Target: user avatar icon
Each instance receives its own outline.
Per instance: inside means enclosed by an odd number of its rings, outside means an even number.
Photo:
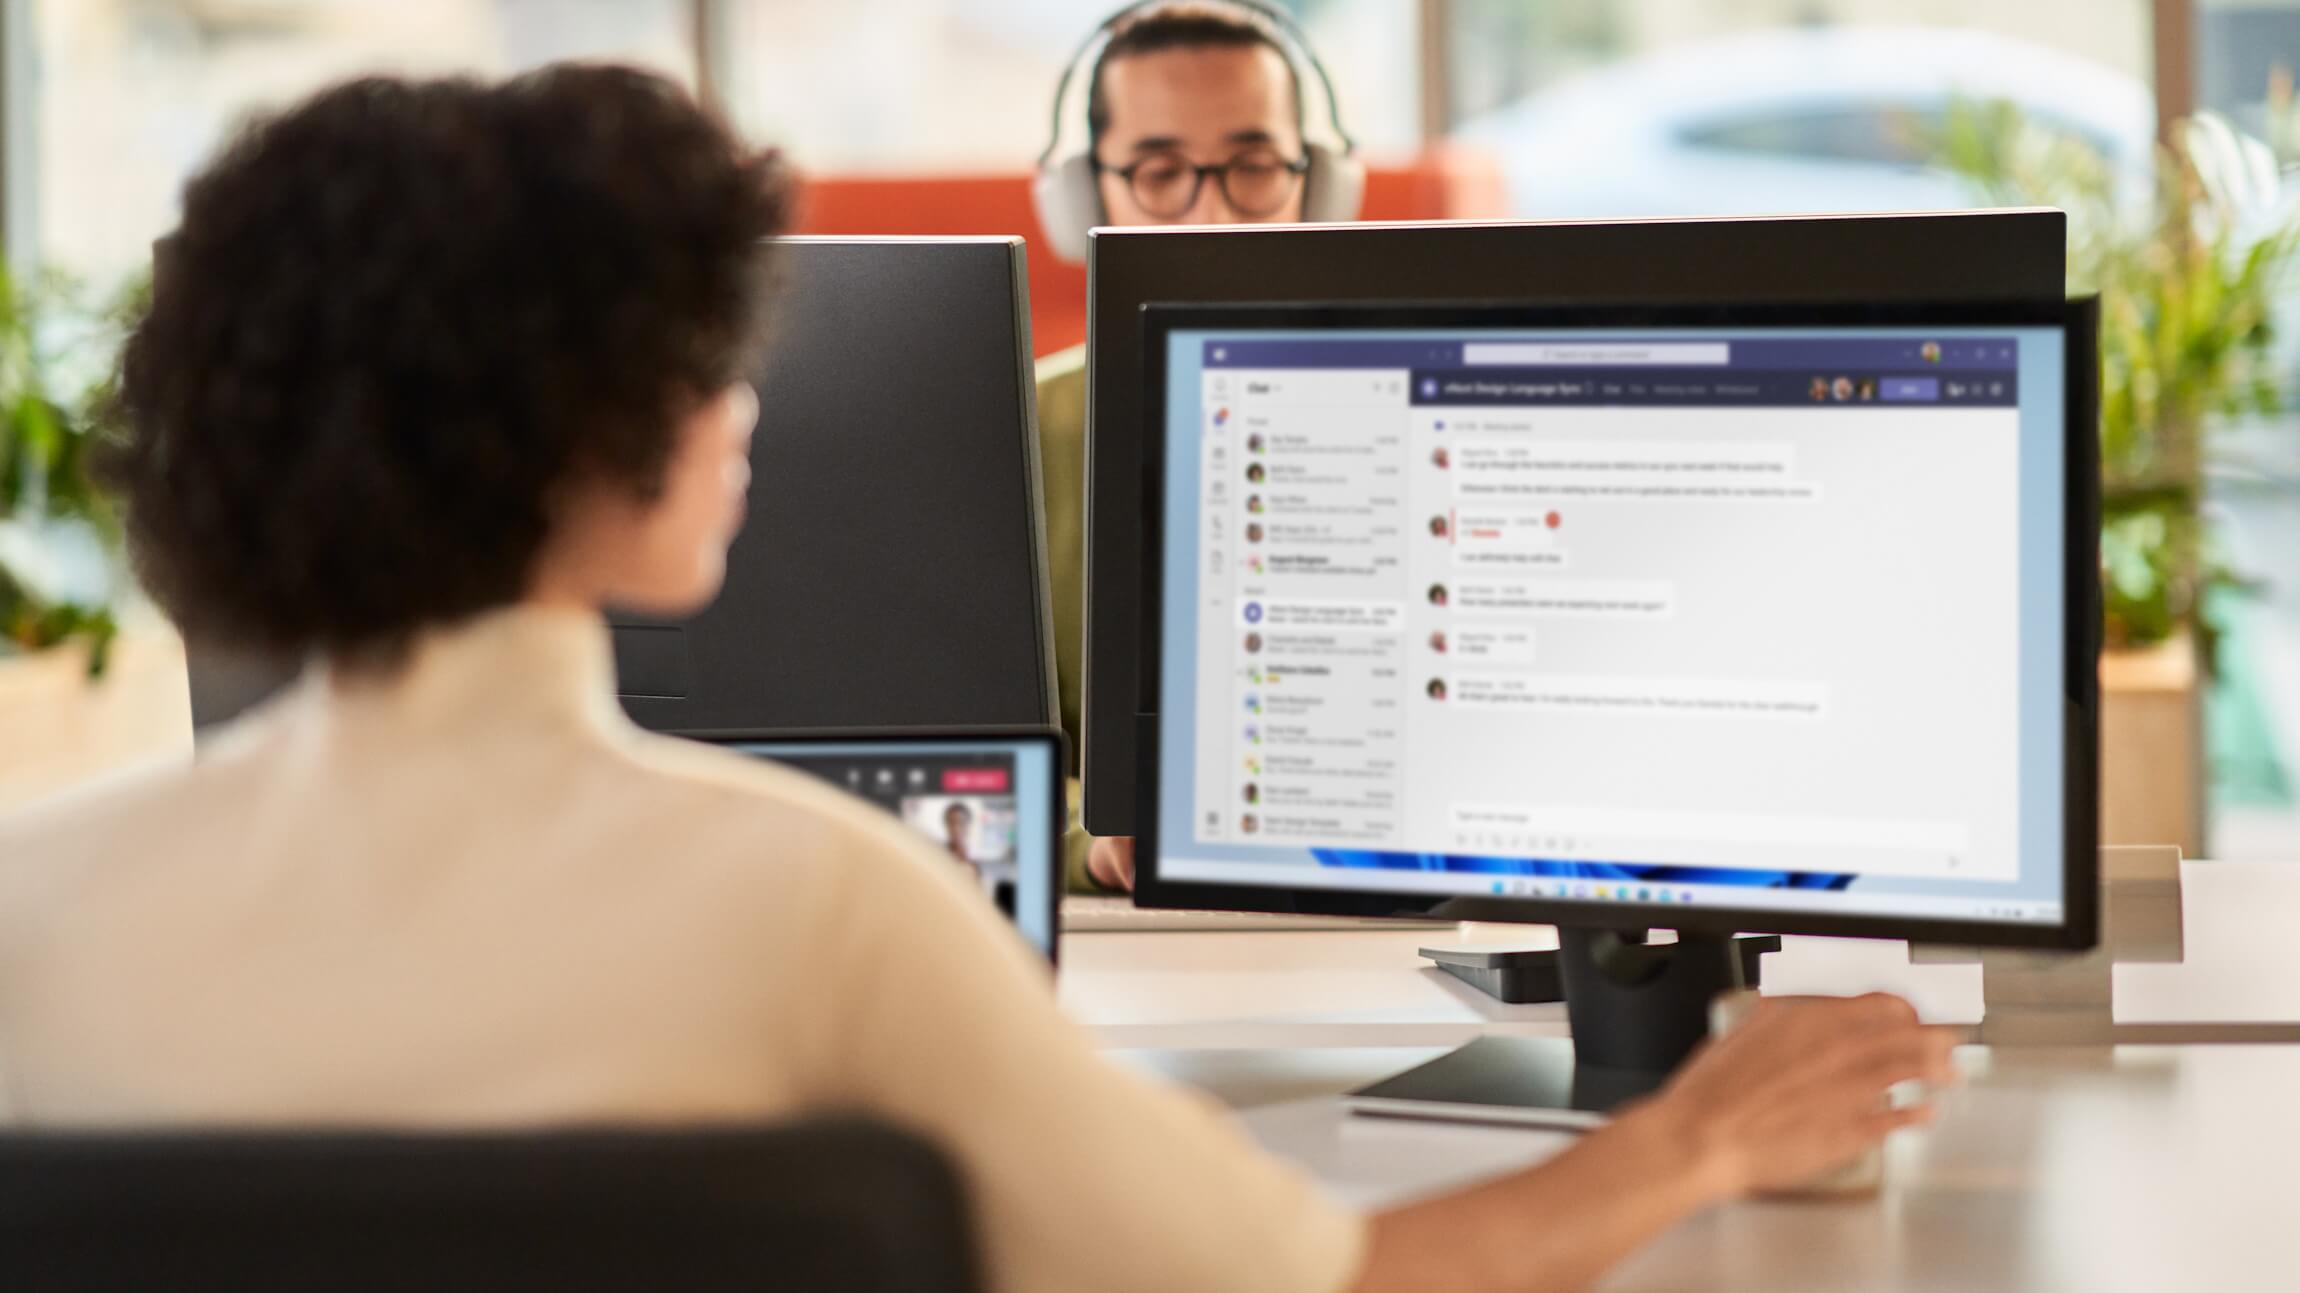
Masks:
[[[1433,516],[1429,523],[1429,531],[1432,537],[1443,539],[1448,537],[1450,528],[1447,518],[1443,516]]]
[[[1249,805],[1257,805],[1260,801],[1260,794],[1258,785],[1254,783],[1247,783],[1243,789],[1243,798],[1245,803]]]
[[[1264,452],[1265,446],[1265,441],[1262,433],[1251,433],[1247,438],[1246,445],[1248,452],[1252,454],[1260,454]]]
[[[1245,604],[1243,612],[1245,621],[1249,624],[1257,624],[1262,621],[1264,614],[1262,603],[1250,601]]]
[[[1448,589],[1441,583],[1431,585],[1428,591],[1428,600],[1431,605],[1441,607],[1447,606],[1449,601]]]
[[[1264,526],[1258,522],[1251,522],[1246,526],[1245,533],[1249,543],[1259,543],[1263,541],[1265,534]]]
[[[1259,827],[1259,822],[1255,814],[1247,813],[1240,817],[1240,828],[1242,833],[1249,835],[1258,833]]]
[[[1850,377],[1838,376],[1832,384],[1831,391],[1834,399],[1838,402],[1849,402],[1854,396],[1854,383]]]
[[[1441,446],[1433,450],[1431,458],[1433,466],[1440,470],[1450,469],[1450,453],[1445,447]]]
[[[1244,638],[1244,648],[1248,654],[1258,654],[1262,651],[1264,643],[1262,635],[1251,631]]]
[[[1248,466],[1245,473],[1246,478],[1250,483],[1259,484],[1264,482],[1266,478],[1266,470],[1262,463],[1256,462]]]
[[[1927,341],[1920,347],[1920,354],[1924,362],[1931,364],[1936,364],[1940,362],[1942,357],[1942,350],[1940,344],[1934,341]]]
[[[1447,685],[1443,679],[1431,679],[1427,685],[1426,691],[1429,698],[1435,701],[1444,701],[1447,697]]]
[[[1828,398],[1829,384],[1826,378],[1816,375],[1811,381],[1809,388],[1809,398],[1815,402],[1825,402]]]
[[[1445,654],[1448,650],[1448,641],[1446,633],[1442,630],[1431,632],[1428,642],[1430,650],[1438,654]]]
[[[1264,512],[1264,502],[1262,496],[1257,494],[1249,496],[1246,502],[1246,509],[1250,514],[1259,515]]]

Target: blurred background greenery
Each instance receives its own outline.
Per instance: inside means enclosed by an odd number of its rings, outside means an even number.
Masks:
[[[119,344],[136,299],[132,294],[98,305],[91,291],[60,272],[37,273],[25,280],[0,267],[0,653],[22,653],[76,643],[86,647],[90,672],[101,674],[118,627],[116,608],[127,592],[118,510],[97,481],[95,466],[111,408]]]

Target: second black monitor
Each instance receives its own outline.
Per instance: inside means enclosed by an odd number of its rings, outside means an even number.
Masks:
[[[622,703],[636,721],[656,731],[974,728],[1054,724],[1055,695],[1037,463],[1027,289],[1019,239],[791,238],[777,246],[779,290],[757,384],[763,409],[753,443],[750,515],[729,553],[726,586],[712,606],[683,623],[618,616],[613,626]]]

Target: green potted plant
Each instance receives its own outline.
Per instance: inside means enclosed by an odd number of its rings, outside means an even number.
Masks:
[[[78,647],[92,676],[103,673],[118,626],[117,608],[129,585],[121,558],[121,527],[115,507],[95,478],[93,462],[105,425],[126,305],[106,310],[87,307],[85,293],[60,275],[45,275],[28,282],[0,269],[0,657]]]
[[[2246,136],[2218,115],[2203,114],[2179,123],[2157,155],[2153,178],[2120,171],[2087,141],[2025,119],[2010,104],[1964,104],[1950,114],[1940,149],[1946,164],[1991,204],[2054,205],[2069,213],[2069,289],[2101,297],[2102,592],[2105,621],[2103,794],[2108,842],[2177,843],[2193,855],[2203,848],[2201,680],[2217,660],[2213,594],[2243,587],[2218,550],[2203,508],[2205,471],[2216,461],[2216,433],[2235,419],[2279,413],[2285,406],[2277,323],[2291,264],[2300,250],[2300,220],[2276,145]],[[2291,119],[2287,89],[2271,105],[2274,120]]]

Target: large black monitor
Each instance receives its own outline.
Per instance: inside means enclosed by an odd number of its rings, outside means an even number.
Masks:
[[[762,413],[753,444],[748,520],[729,552],[724,590],[708,609],[682,622],[619,614],[611,620],[622,704],[643,727],[676,732],[1045,727],[1056,721],[1051,622],[1042,530],[1026,277],[1019,238],[811,238],[780,242],[772,330],[755,377]],[[210,726],[268,694],[295,669],[188,643],[195,727]]]
[[[1091,251],[1088,652],[1083,747],[1086,826],[1099,836],[1136,833],[1136,701],[1143,683],[1134,647],[1143,632],[1139,590],[1146,517],[1142,505],[1142,309],[1146,304],[1305,301],[1552,303],[2012,301],[2058,297],[2063,290],[2066,221],[2058,211],[2011,210],[1884,216],[1865,215],[1604,222],[1395,224],[1096,231]]]
[[[1154,307],[1145,313],[1146,687],[1137,900],[1147,905],[1422,915],[1559,924],[1574,941],[1596,930],[1754,931],[2077,949],[2095,941],[2097,518],[2090,316],[2058,299],[2028,305],[1573,307],[1380,306]]]

